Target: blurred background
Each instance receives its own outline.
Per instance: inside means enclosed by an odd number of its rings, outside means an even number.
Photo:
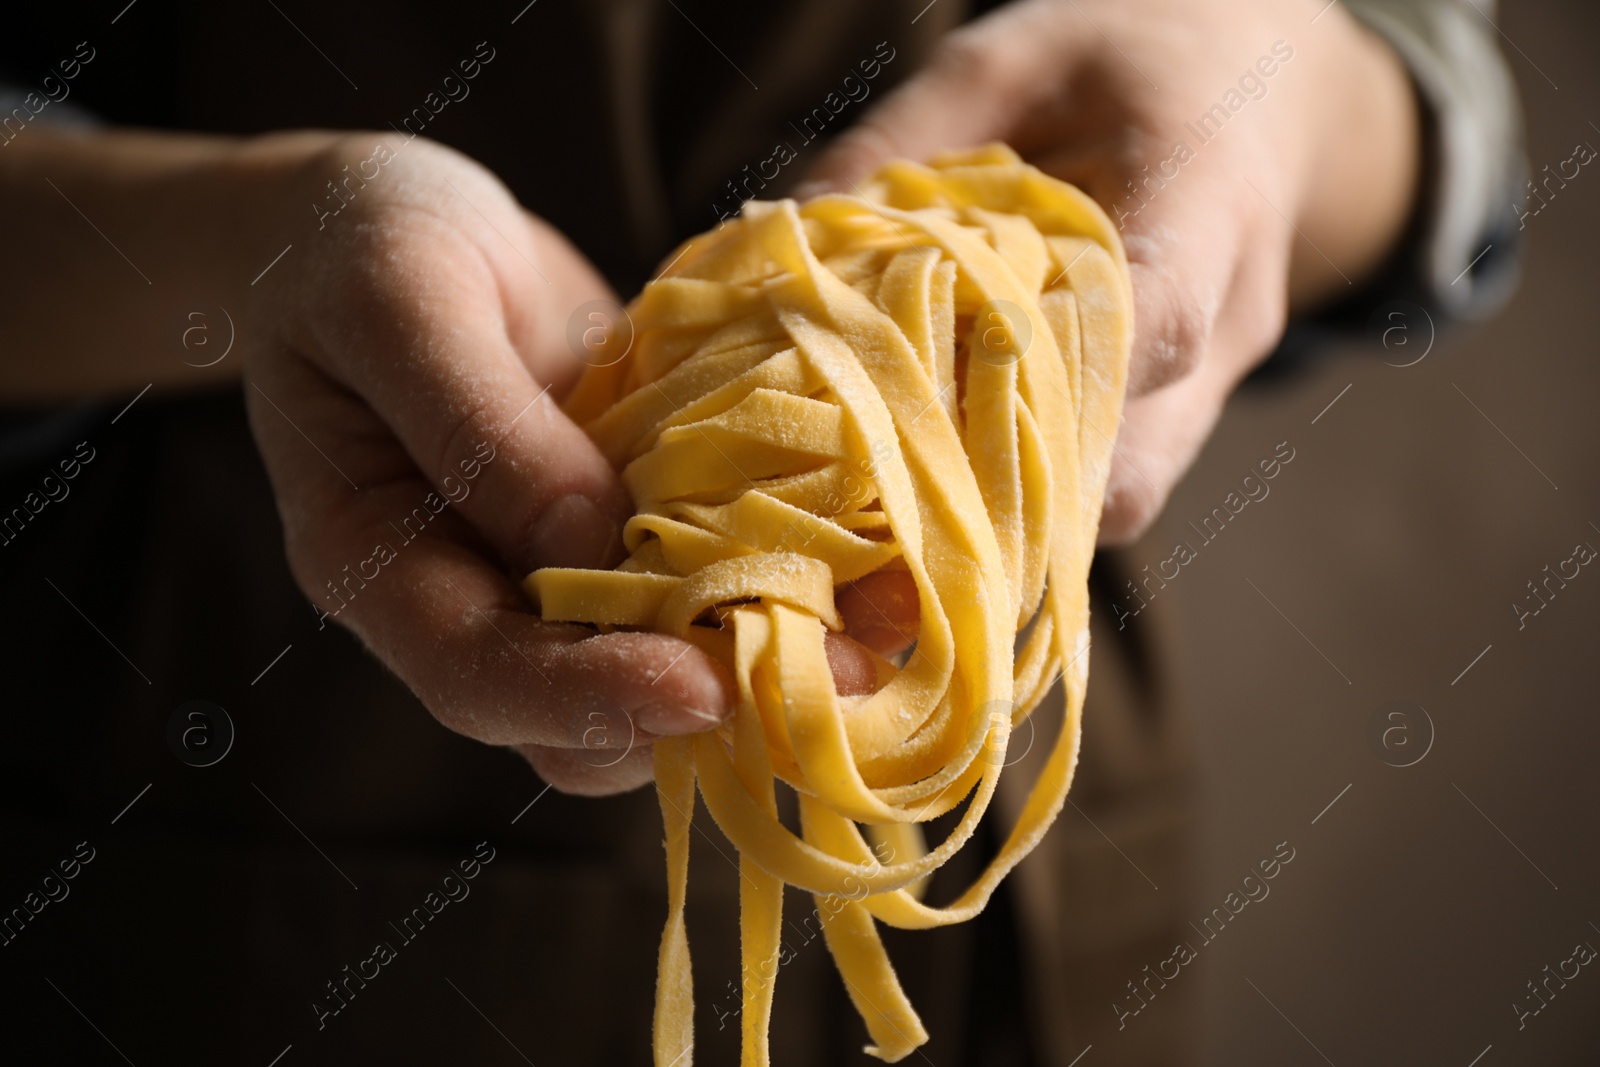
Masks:
[[[1179,657],[1173,692],[1185,707],[1199,755],[1202,801],[1196,912],[1204,915],[1277,841],[1289,840],[1298,853],[1261,905],[1251,905],[1197,963],[1205,985],[1201,1035],[1208,1064],[1468,1064],[1492,1045],[1480,1063],[1588,1064],[1600,1059],[1600,982],[1586,968],[1539,1013],[1526,982],[1540,983],[1584,942],[1600,947],[1600,808],[1595,761],[1600,748],[1600,585],[1585,568],[1537,614],[1521,620],[1512,605],[1539,608],[1527,585],[1555,572],[1581,541],[1600,548],[1600,360],[1596,359],[1600,322],[1600,181],[1586,169],[1527,224],[1524,282],[1509,308],[1481,328],[1443,335],[1417,364],[1429,330],[1416,316],[1375,324],[1369,342],[1289,383],[1244,391],[1156,527],[1132,553],[1136,566],[1166,558],[1254,464],[1285,439],[1297,450],[1265,501],[1248,506],[1130,626],[1155,617]],[[1502,6],[1502,42],[1523,99],[1531,171],[1569,159],[1580,142],[1600,146],[1600,75],[1590,57],[1600,26],[1593,5],[1533,0]],[[1388,720],[1396,700],[1426,711]]]
[[[1057,832],[1094,867],[1127,875],[1113,890],[1202,921],[1284,844],[1294,859],[1182,972],[1181,990],[1153,1000],[1128,1029],[1178,1025],[1200,1064],[1584,1065],[1600,1060],[1600,968],[1532,989],[1600,938],[1600,807],[1593,764],[1600,749],[1600,571],[1586,565],[1542,607],[1529,590],[1600,536],[1599,171],[1587,166],[1527,226],[1524,283],[1510,307],[1485,326],[1435,337],[1427,320],[1407,311],[1291,377],[1246,388],[1152,533],[1120,557],[1129,574],[1165,560],[1284,441],[1295,458],[1128,623],[1163,648],[1163,700],[1183,728],[1198,787],[1184,803],[1194,826],[1188,884],[1168,881],[1172,830],[1078,791]],[[85,432],[98,448],[65,507],[48,509],[8,551],[15,599],[0,621],[0,661],[10,733],[0,757],[1,909],[18,907],[43,876],[78,858],[67,893],[0,940],[0,1016],[7,1062],[371,1063],[375,1047],[409,1049],[397,1062],[642,1063],[662,906],[658,819],[649,792],[594,802],[547,792],[519,758],[448,734],[343,630],[322,631],[287,577],[265,480],[234,391],[84,406]],[[1579,142],[1600,145],[1600,12],[1578,0],[1528,0],[1501,11],[1502,42],[1523,96],[1531,170],[1568,160]],[[955,1027],[969,1005],[1013,1027],[1017,953],[988,925],[974,946],[954,933],[892,946],[932,1027]],[[704,817],[694,868],[703,1062],[731,1062],[736,882]],[[773,1029],[777,1064],[860,1046],[861,1029],[818,948],[787,968]],[[637,255],[582,203],[583,167],[550,167],[521,155],[488,162],[551,205],[616,276]],[[416,101],[416,70],[445,69],[472,39],[384,30],[361,39],[399,114]],[[212,767],[183,766],[167,733],[179,705],[197,697],[225,706],[236,737]],[[276,101],[310,124],[356,123],[343,83],[310,58]],[[303,42],[267,10],[259,50],[215,51],[204,64],[246,80],[280,68]],[[380,938],[400,946],[399,959],[322,1026],[315,1007]],[[1073,975],[1073,987],[1111,1029],[1139,971],[1119,963]],[[482,869],[419,937],[387,932],[474,856]],[[453,140],[506,145],[486,102],[463,107]],[[207,96],[185,118],[204,129],[266,121]],[[192,44],[207,39],[195,20],[124,24],[128,33]],[[1078,1065],[1143,1062],[1134,1039],[1096,1038]],[[96,107],[117,119],[116,52],[106,49]],[[937,985],[942,966],[963,969],[979,991],[972,1003]],[[966,1064],[957,1039],[924,1048],[929,1064]],[[582,17],[548,1],[536,11],[561,33]],[[705,87],[685,82],[666,113],[687,116]],[[144,80],[150,100],[181,99],[184,86]],[[7,501],[36,487],[32,472],[3,479]],[[549,119],[581,142],[583,114]],[[702,197],[677,226],[709,223]],[[1111,720],[1088,718],[1089,752]],[[1065,922],[1093,925],[1074,901]],[[733,15],[717,35],[738,43]]]

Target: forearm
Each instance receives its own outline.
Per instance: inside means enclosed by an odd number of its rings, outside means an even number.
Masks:
[[[235,316],[242,310],[251,281],[313,219],[309,192],[303,220],[289,213],[285,190],[298,183],[312,189],[308,168],[335,136],[318,132],[247,139],[131,131],[68,132],[40,128],[0,149],[0,200],[7,204],[6,255],[0,258],[0,290],[9,296],[0,319],[0,404],[26,404],[92,393],[160,386],[200,385],[238,376],[238,359],[200,366],[221,353],[228,327],[207,321],[217,307]],[[182,341],[190,311],[201,311],[218,347],[186,354]]]

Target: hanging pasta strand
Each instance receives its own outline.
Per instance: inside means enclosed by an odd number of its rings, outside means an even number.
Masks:
[[[1087,579],[1122,401],[1131,328],[1131,293],[1124,251],[1108,218],[1085,194],[1026,165],[1006,146],[992,146],[920,164],[890,163],[858,195],[747,204],[742,216],[686,243],[668,276],[651,281],[631,306],[632,346],[615,364],[586,371],[566,406],[620,471],[638,509],[623,531],[629,559],[615,571],[540,569],[523,583],[545,619],[654,630],[687,639],[724,663],[737,681],[738,709],[718,731],[654,743],[655,777],[665,828],[669,914],[660,947],[654,1047],[656,1067],[687,1067],[693,1061],[692,978],[684,915],[695,792],[740,856],[743,1064],[766,1065],[785,884],[814,894],[827,945],[880,1058],[895,1063],[928,1040],[879,939],[878,924],[926,929],[978,915],[1004,876],[1032,849],[1063,806],[1076,762],[1088,661]],[[825,633],[843,628],[833,597],[839,585],[890,568],[914,581],[921,610],[915,652],[900,668],[884,664],[875,692],[840,697],[824,649]],[[968,841],[993,798],[1010,735],[1059,678],[1066,687],[1066,720],[1016,823],[988,867],[948,905],[923,902],[925,880]],[[777,781],[798,794],[801,831],[795,834],[778,819]],[[966,804],[952,832],[928,848],[918,826]]]

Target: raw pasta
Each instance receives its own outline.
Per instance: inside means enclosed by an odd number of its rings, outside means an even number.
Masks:
[[[900,1061],[928,1039],[880,943],[877,923],[920,929],[971,919],[1062,809],[1076,762],[1087,667],[1087,577],[1122,399],[1131,326],[1131,295],[1124,253],[1111,223],[1091,199],[997,145],[921,163],[889,163],[855,196],[747,203],[742,216],[688,242],[666,275],[651,282],[629,308],[634,331],[614,331],[616,350],[586,371],[566,406],[621,472],[638,509],[623,531],[630,558],[613,572],[545,568],[524,581],[544,618],[656,630],[686,639],[726,664],[738,683],[738,710],[719,731],[655,742],[654,769],[666,836],[669,914],[660,948],[653,1048],[657,1067],[692,1063],[692,980],[683,912],[695,791],[740,855],[743,1063],[765,1066],[785,883],[814,893],[829,949],[882,1060]],[[837,695],[824,649],[825,629],[840,629],[834,589],[886,567],[908,572],[920,596],[920,633],[903,667],[883,661],[875,693]],[[920,899],[927,877],[968,840],[993,797],[1011,732],[1064,676],[1067,719],[1018,821],[984,874],[946,906]],[[953,832],[929,850],[918,826],[967,802]],[[777,780],[796,791],[802,833],[791,832],[778,817]]]

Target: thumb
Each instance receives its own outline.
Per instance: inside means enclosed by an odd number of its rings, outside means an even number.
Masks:
[[[852,187],[895,158],[925,161],[943,152],[1010,140],[1044,91],[1072,57],[1067,53],[1078,45],[1072,34],[1063,33],[1059,19],[1042,20],[1040,4],[1023,4],[986,17],[947,36],[925,66],[866,113],[855,125],[838,137],[792,193],[797,201],[830,192],[854,192]]]

